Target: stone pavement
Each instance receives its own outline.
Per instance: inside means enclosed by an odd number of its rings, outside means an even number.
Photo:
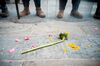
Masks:
[[[44,22],[33,24],[25,24],[7,23],[0,23],[0,45],[1,43],[0,50],[0,59],[6,62],[12,60],[12,62],[14,61],[18,61],[40,59],[63,59],[72,58],[89,59],[96,59],[100,58],[100,45],[99,40],[100,42],[99,35],[99,29],[100,27],[98,25],[99,23],[97,24],[93,22],[89,23],[91,22],[82,23],[82,22],[75,23],[59,21],[51,21],[49,22]],[[39,46],[43,44],[47,44],[51,42],[49,39],[49,35],[53,35],[52,36],[53,41],[52,42],[58,40],[58,34],[61,32],[66,32],[66,31],[70,33],[68,40],[67,40],[63,43],[61,43],[57,45],[42,49],[38,50],[34,52],[28,53],[30,54],[21,55],[21,51],[32,48],[32,46]],[[76,51],[75,51],[65,45],[69,44],[70,43],[74,43],[80,46],[80,50]],[[24,39],[25,36],[31,36],[30,40],[26,41]],[[12,49],[13,48],[16,50],[12,52],[10,52],[8,51]],[[18,42],[14,41],[18,38],[20,41]],[[64,47],[67,51],[65,54],[64,49]]]
[[[100,21],[92,18],[92,15],[95,11],[95,3],[92,9],[91,7],[94,4],[92,3],[91,3],[83,1],[81,3],[80,8],[85,7],[87,8],[85,9],[79,9],[82,14],[84,14],[84,18],[82,19],[77,19],[70,16],[69,15],[71,6],[69,1],[67,8],[65,12],[65,17],[62,19],[57,19],[56,16],[57,11],[58,7],[57,8],[58,2],[57,0],[51,0],[45,1],[47,0],[43,1],[42,2],[42,6],[46,6],[46,7],[43,7],[44,10],[47,15],[47,17],[43,19],[36,17],[34,13],[36,13],[31,11],[34,9],[32,5],[34,4],[32,2],[30,8],[31,12],[31,15],[24,17],[22,17],[19,21],[16,17],[14,6],[13,4],[9,5],[8,4],[9,10],[11,15],[7,18],[1,19],[0,17],[0,66],[48,66],[56,66],[54,65],[61,66],[78,66],[76,65],[83,66],[100,66],[100,37]],[[27,54],[21,55],[21,52],[24,50],[30,49],[33,47],[35,47],[53,42],[57,40],[59,40],[58,37],[59,33],[61,33],[62,32],[69,32],[69,35],[68,40],[67,40],[64,42],[57,45],[53,46],[38,50],[35,51]],[[80,46],[80,50],[76,51],[66,45],[71,44],[69,43],[74,43],[79,46]],[[29,40],[25,40],[25,37],[29,36]],[[22,10],[22,6],[23,5],[19,4],[21,10],[20,11]],[[90,8],[90,11],[87,9],[89,8]],[[10,8],[13,8],[11,11]],[[88,5],[87,7],[84,5]],[[52,10],[52,11],[50,10],[51,8]],[[89,12],[85,11],[88,10],[88,11]],[[48,36],[51,35],[51,37]],[[91,13],[88,13],[90,12],[91,11]],[[47,6],[45,5],[49,5]]]

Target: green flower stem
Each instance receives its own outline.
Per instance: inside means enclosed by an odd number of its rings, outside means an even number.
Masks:
[[[63,37],[63,40],[62,40],[55,42],[45,45],[40,46],[26,51],[25,51],[20,54],[24,54],[37,50],[47,47],[52,46],[65,41]]]

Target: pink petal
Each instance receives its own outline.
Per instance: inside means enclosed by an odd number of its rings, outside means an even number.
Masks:
[[[98,28],[96,27],[93,29],[98,30]]]
[[[50,35],[49,33],[49,37],[52,37],[51,33]]]
[[[3,50],[0,50],[0,52],[3,52]]]
[[[14,62],[14,60],[8,60],[9,64],[10,63]]]
[[[32,44],[32,48],[38,47],[34,44]]]
[[[34,44],[33,46],[32,44],[32,48],[35,48]]]
[[[25,35],[24,40],[30,40],[30,36],[26,36]]]
[[[19,42],[20,40],[19,39],[15,39],[15,42]]]
[[[15,51],[15,49],[13,48],[7,51],[10,53],[16,52]]]

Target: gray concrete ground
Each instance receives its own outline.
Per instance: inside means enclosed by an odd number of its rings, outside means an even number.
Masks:
[[[30,8],[31,14],[25,17],[22,17],[19,21],[16,16],[16,12],[14,4],[9,4],[8,6],[10,14],[11,15],[7,18],[3,18],[5,19],[0,18],[0,66],[48,66],[56,66],[54,65],[61,66],[78,66],[76,65],[83,66],[100,66],[100,37],[100,21],[92,18],[93,13],[94,15],[95,9],[96,7],[94,3],[92,3],[84,1],[81,2],[79,10],[83,15],[84,17],[83,19],[79,19],[71,17],[69,14],[70,14],[71,7],[70,0],[68,3],[65,11],[65,15],[63,19],[58,19],[57,20],[56,15],[58,11],[58,0],[43,0],[42,3],[42,7],[44,11],[46,14],[46,18],[42,18],[44,19],[35,16],[35,9],[33,4],[35,3],[31,2]],[[58,34],[62,32],[69,32],[70,34],[67,40],[63,43],[61,43],[57,45],[42,49],[29,53],[30,54],[21,55],[21,53],[23,50],[30,49],[34,46],[34,47],[50,43],[54,41],[58,40]],[[66,45],[71,43],[75,43],[76,45],[80,46],[80,50],[76,51],[75,51]],[[18,4],[21,12],[23,8],[22,4]],[[30,39],[26,41],[25,39],[24,41],[25,36],[30,36]],[[51,42],[51,38],[48,36],[51,35],[52,35],[52,40]],[[17,40],[19,42],[16,42],[16,38]],[[65,48],[66,50],[66,51],[64,50]],[[50,60],[51,59],[53,60]]]

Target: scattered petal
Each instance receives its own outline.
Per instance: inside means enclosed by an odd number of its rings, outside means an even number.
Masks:
[[[63,49],[65,55],[67,52],[68,52],[66,48]]]
[[[99,29],[96,27],[92,30],[95,32]]]
[[[36,44],[32,44],[32,48],[33,48],[37,47]]]
[[[8,60],[9,64],[10,63],[14,62],[14,60]]]
[[[15,42],[19,42],[20,40],[19,39],[15,39]]]
[[[52,34],[49,34],[49,37],[52,37]]]
[[[84,47],[86,48],[91,48],[92,46],[92,44],[89,44]]]
[[[3,52],[3,50],[0,50],[0,52]]]
[[[98,28],[96,27],[93,29],[98,30]]]
[[[100,48],[98,48],[96,49],[100,51]]]
[[[35,48],[34,44],[33,46],[32,44],[32,48]]]
[[[52,37],[48,37],[48,38],[52,43],[53,39]]]
[[[26,36],[25,35],[24,40],[30,40],[30,36]]]
[[[71,43],[66,45],[74,50],[79,50],[80,48],[81,47],[74,44],[76,43]]]
[[[15,49],[13,48],[7,51],[10,53],[14,53],[15,51]]]

